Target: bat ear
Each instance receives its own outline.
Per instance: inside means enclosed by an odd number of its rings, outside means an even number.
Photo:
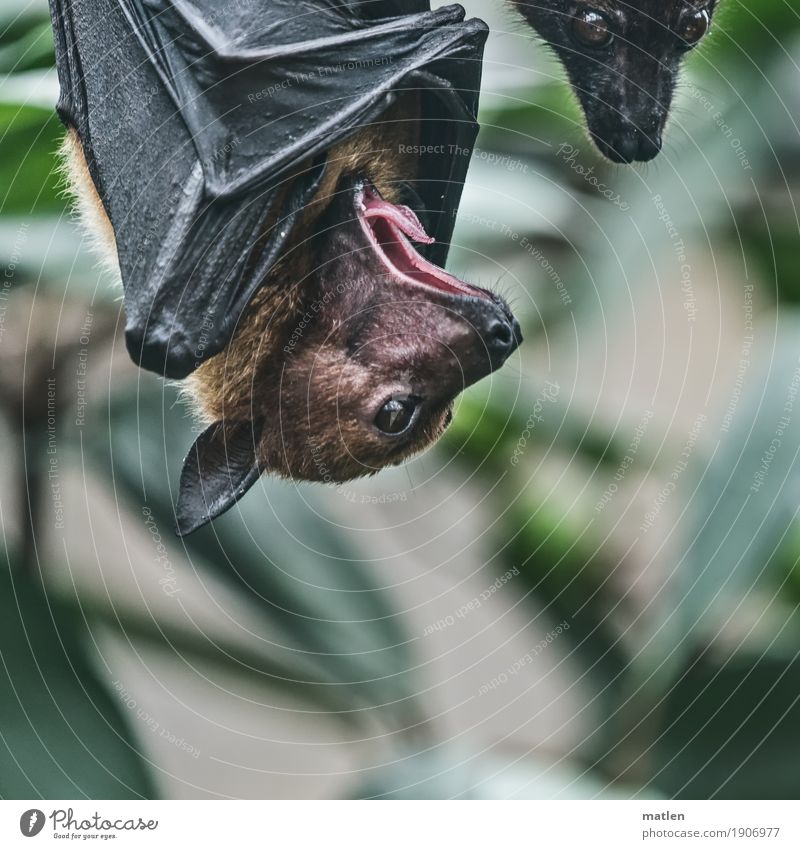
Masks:
[[[198,437],[185,458],[180,480],[180,488],[176,511],[177,533],[181,537],[191,533],[228,510],[246,493],[259,477],[256,449],[259,443],[263,426],[263,420],[230,423],[216,422],[210,426]]]

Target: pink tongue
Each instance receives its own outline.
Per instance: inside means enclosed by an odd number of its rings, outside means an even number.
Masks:
[[[366,190],[363,201],[365,218],[382,218],[391,221],[407,236],[414,241],[425,244],[432,244],[436,240],[427,234],[422,224],[412,209],[406,206],[400,206],[392,204],[384,200],[375,193]]]
[[[470,286],[422,257],[415,249],[409,240],[429,245],[436,240],[428,235],[413,210],[406,206],[394,205],[382,199],[375,190],[367,185],[362,199],[363,209],[362,214],[374,240],[377,249],[390,270],[409,281],[423,284],[444,292],[488,299],[489,295],[484,291]]]

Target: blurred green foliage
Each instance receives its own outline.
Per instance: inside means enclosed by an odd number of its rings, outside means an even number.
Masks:
[[[519,465],[510,462],[543,384],[530,360],[518,385],[477,386],[461,399],[453,426],[440,449],[477,492],[491,491],[493,568],[520,570],[527,596],[574,623],[567,636],[603,707],[600,730],[574,757],[578,768],[603,787],[629,780],[643,796],[795,797],[797,790],[797,606],[800,601],[800,532],[798,528],[800,430],[795,425],[784,434],[781,465],[757,500],[748,495],[797,362],[800,326],[791,309],[798,299],[798,217],[794,205],[800,186],[799,4],[790,0],[726,1],[708,45],[696,53],[678,106],[664,160],[641,172],[614,168],[595,158],[581,134],[578,107],[562,83],[535,76],[511,97],[496,96],[483,114],[482,148],[523,161],[530,178],[512,177],[532,197],[572,198],[576,209],[552,227],[486,193],[486,216],[509,221],[549,255],[575,300],[568,310],[546,295],[547,276],[532,262],[524,282],[543,304],[523,328],[528,344],[597,327],[598,305],[625,302],[626,285],[636,287],[656,258],[638,252],[631,235],[634,220],[645,243],[665,249],[662,223],[645,214],[659,193],[684,232],[699,233],[753,269],[763,299],[784,311],[770,356],[755,368],[742,393],[736,427],[693,466],[681,495],[691,507],[665,593],[669,601],[632,641],[621,638],[621,604],[608,585],[618,557],[587,505],[539,489],[535,472],[549,451],[591,477],[607,480],[627,455],[627,439],[560,397],[532,436]],[[170,632],[168,624],[124,622],[88,607],[79,617],[66,601],[46,592],[18,561],[3,572],[0,593],[0,704],[12,706],[0,715],[0,795],[7,797],[137,797],[157,794],[152,771],[139,752],[130,722],[96,676],[87,636],[93,621],[183,653],[204,657],[293,692],[346,723],[375,721],[394,728],[424,727],[409,637],[374,575],[343,531],[321,519],[296,492],[280,490],[295,524],[265,513],[263,492],[255,492],[230,514],[187,541],[166,543],[224,580],[278,634],[270,656]],[[0,16],[0,186],[0,222],[12,233],[22,219],[64,212],[52,159],[61,131],[51,110],[25,97],[50,72],[53,49],[44,5],[11,4]],[[74,433],[61,433],[133,511],[149,508],[163,530],[172,526],[173,483],[192,433],[172,388],[162,392],[146,381],[139,391],[109,392],[108,417],[80,442]],[[367,795],[402,795],[408,785],[427,795],[458,795],[469,782],[424,750],[433,742],[422,731],[408,739],[412,754],[362,792]],[[736,613],[754,586],[778,604],[766,629],[723,654],[712,650],[715,627]],[[633,209],[623,217],[555,154],[562,142],[579,143],[601,179],[618,190]],[[756,192],[709,113],[688,108],[698,90],[736,127],[759,182]],[[507,249],[502,240],[466,222],[460,240],[491,256]],[[654,442],[644,441],[638,461],[666,480],[671,467]],[[73,266],[56,252],[46,276],[66,281]],[[314,538],[316,555],[289,540]]]
[[[49,598],[31,578],[13,567],[13,563],[0,566],[0,641],[3,663],[0,672],[0,703],[3,707],[0,725],[0,797],[5,798],[155,798],[155,790],[147,766],[133,741],[131,726],[97,674],[96,659],[89,654],[86,624],[76,611],[68,610],[60,600]]]

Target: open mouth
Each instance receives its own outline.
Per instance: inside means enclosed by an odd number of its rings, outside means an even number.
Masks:
[[[356,206],[362,226],[373,248],[388,272],[397,278],[412,285],[430,288],[446,294],[495,300],[489,292],[460,280],[427,260],[414,248],[412,241],[423,244],[430,244],[435,241],[426,232],[414,211],[406,206],[395,205],[383,199],[371,184],[365,183],[359,190],[356,199]]]

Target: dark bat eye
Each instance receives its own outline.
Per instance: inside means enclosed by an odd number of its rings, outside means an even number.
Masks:
[[[610,23],[607,17],[598,11],[586,8],[577,12],[572,21],[572,35],[581,45],[597,48],[606,46],[613,40],[613,34]]]
[[[398,435],[406,431],[412,422],[417,406],[418,400],[412,396],[395,396],[384,403],[376,415],[374,422],[377,428],[384,433],[392,435]]]
[[[695,45],[703,38],[709,29],[710,21],[708,13],[705,9],[693,13],[686,17],[682,22],[679,29],[678,34],[685,43],[689,46]]]

